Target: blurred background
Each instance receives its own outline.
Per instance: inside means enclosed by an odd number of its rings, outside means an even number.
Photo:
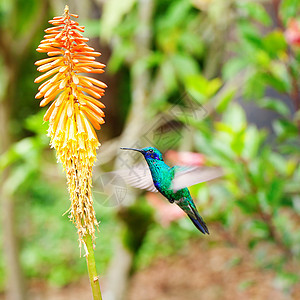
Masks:
[[[90,38],[89,45],[102,53],[99,61],[107,65],[105,74],[96,77],[109,85],[102,100],[106,106],[106,123],[98,134],[102,146],[98,151],[98,160],[94,170],[94,197],[96,214],[100,224],[95,254],[104,300],[164,299],[300,299],[300,190],[299,143],[300,121],[300,17],[300,2],[296,0],[239,1],[235,0],[92,0],[88,1],[34,0],[0,0],[0,179],[1,214],[0,239],[0,299],[18,300],[33,299],[92,299],[84,257],[80,258],[76,229],[64,213],[70,207],[63,170],[56,162],[55,151],[49,148],[49,139],[46,135],[47,126],[42,120],[45,111],[34,98],[38,87],[33,81],[39,75],[33,62],[46,56],[35,51],[51,18],[62,14],[66,3],[72,13],[79,14],[79,24],[85,26],[85,36]],[[137,163],[139,155],[120,151],[119,147],[137,147],[155,146],[165,153],[166,161],[171,165],[177,164],[221,166],[226,173],[221,179],[191,187],[191,193],[210,230],[210,236],[203,236],[177,208],[155,194],[129,189],[121,179],[104,177],[105,172],[130,167]]]

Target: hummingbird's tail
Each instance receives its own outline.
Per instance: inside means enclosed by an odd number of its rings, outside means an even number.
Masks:
[[[175,203],[186,213],[193,223],[197,228],[200,231],[204,234],[209,234],[209,232],[207,226],[197,210],[197,209],[190,195],[188,195],[188,196],[180,198],[179,200],[175,200]]]
[[[209,232],[206,224],[202,218],[199,214],[197,210],[192,207],[191,207],[194,213],[194,216],[196,217],[192,217],[189,213],[188,215],[191,220],[193,223],[197,228],[199,230],[204,234],[209,234]]]

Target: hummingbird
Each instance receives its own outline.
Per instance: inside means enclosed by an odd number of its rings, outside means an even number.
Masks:
[[[220,168],[191,167],[187,166],[175,166],[171,167],[166,164],[160,151],[153,147],[148,147],[140,149],[122,147],[120,149],[140,152],[144,157],[148,165],[151,176],[146,176],[137,170],[130,173],[134,176],[125,178],[128,184],[138,188],[146,189],[153,192],[159,192],[171,203],[177,204],[188,216],[198,230],[204,234],[210,234],[206,224],[198,211],[187,187],[198,183],[214,179],[222,175]]]

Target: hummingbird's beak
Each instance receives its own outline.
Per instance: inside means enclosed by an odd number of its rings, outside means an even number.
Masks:
[[[119,149],[124,150],[130,150],[137,151],[142,153],[144,152],[140,149],[130,148],[122,147]]]

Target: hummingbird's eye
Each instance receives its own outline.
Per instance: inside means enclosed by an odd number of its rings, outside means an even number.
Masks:
[[[152,153],[153,153],[153,149],[149,149],[149,152]]]

